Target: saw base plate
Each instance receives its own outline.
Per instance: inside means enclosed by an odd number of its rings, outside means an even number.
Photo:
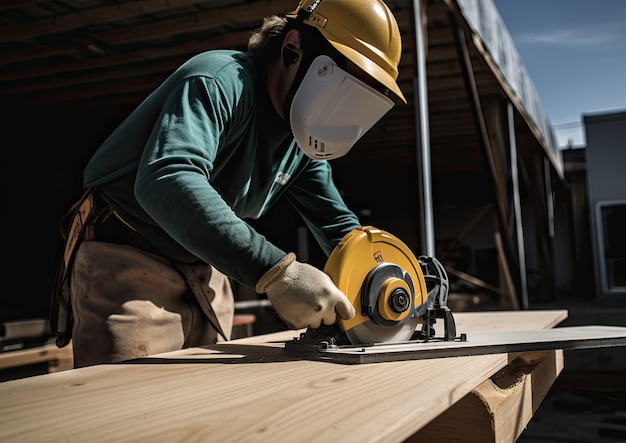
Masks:
[[[285,351],[300,358],[345,364],[354,364],[373,363],[404,360],[415,360],[493,354],[528,352],[559,349],[568,350],[626,346],[626,327],[608,326],[578,326],[574,327],[558,327],[553,329],[486,333],[474,333],[469,336],[462,335],[452,340],[433,338],[396,343],[381,343],[362,345],[352,345],[341,340],[341,335],[336,341],[333,335],[326,341],[313,341],[311,335],[304,337],[308,332],[285,344]],[[328,331],[317,331],[322,335]]]
[[[408,346],[446,342],[463,342],[467,340],[466,333],[456,336],[450,335],[448,330],[444,336],[435,336],[433,332],[426,333],[422,330],[415,330],[410,340],[382,343],[352,344],[347,333],[334,324],[329,326],[324,325],[316,329],[308,329],[298,337],[285,344],[285,351],[293,356],[300,358],[325,360],[329,357],[334,360],[340,360],[344,353],[348,355],[354,352],[360,353],[362,349],[368,350],[377,355],[379,350],[384,353],[388,347],[393,348],[397,346],[402,349]],[[343,363],[353,363],[349,362],[337,361]]]

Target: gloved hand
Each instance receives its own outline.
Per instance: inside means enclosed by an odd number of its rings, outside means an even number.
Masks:
[[[335,323],[338,314],[342,319],[348,320],[355,315],[355,309],[343,292],[338,289],[328,275],[313,266],[296,261],[295,254],[289,253],[261,277],[254,288],[259,293],[266,293],[275,310],[280,317],[290,328],[297,329],[308,327],[317,328],[322,324],[329,325]]]

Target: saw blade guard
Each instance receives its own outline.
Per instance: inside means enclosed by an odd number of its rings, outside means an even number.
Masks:
[[[351,320],[338,319],[338,326],[348,334],[352,342],[404,341],[410,337],[419,321],[416,308],[426,302],[427,293],[425,281],[419,261],[412,252],[401,240],[389,233],[371,226],[365,226],[354,230],[346,235],[335,248],[327,260],[324,270],[331,278],[338,288],[343,291],[355,308],[356,314]],[[351,337],[350,331],[356,331]]]

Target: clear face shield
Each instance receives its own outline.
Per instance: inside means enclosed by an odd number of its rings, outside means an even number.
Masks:
[[[307,156],[316,160],[329,160],[344,156],[362,136],[395,105],[392,100],[342,69],[329,56],[321,55],[313,61],[296,92],[293,99],[290,111],[290,124],[298,145]]]

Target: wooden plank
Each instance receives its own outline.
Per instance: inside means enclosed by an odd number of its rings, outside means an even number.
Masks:
[[[205,347],[187,349],[123,363],[95,366],[0,383],[0,440],[4,443],[44,440],[50,442],[82,441],[87,435],[90,442],[131,441],[169,442],[207,440],[225,442],[305,441],[309,442],[402,441],[410,437],[510,362],[507,354],[382,363],[353,366],[288,358],[283,344],[304,331],[285,331],[279,333],[250,337]],[[551,328],[567,317],[567,311],[480,312],[455,314],[458,328],[468,333],[477,332]]]
[[[56,344],[50,343],[42,346],[0,353],[0,370],[10,368],[45,362],[49,363],[50,372],[54,372],[71,369],[73,368],[73,356],[71,346],[61,348],[57,348]]]
[[[523,354],[509,365],[487,380],[406,441],[411,443],[445,441],[449,442],[480,443],[514,443],[525,428],[564,366],[563,350]]]

